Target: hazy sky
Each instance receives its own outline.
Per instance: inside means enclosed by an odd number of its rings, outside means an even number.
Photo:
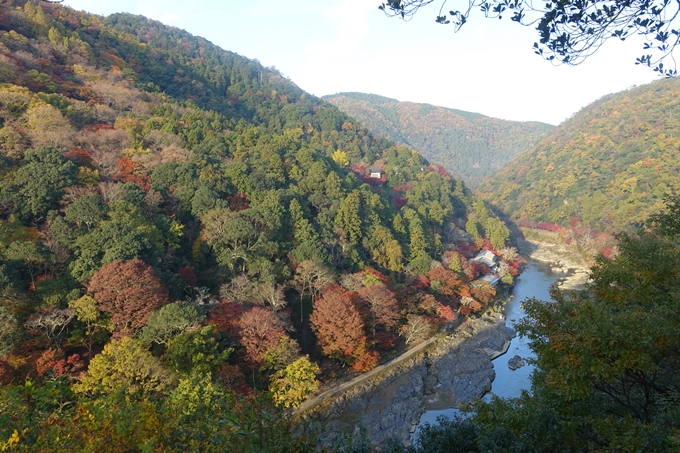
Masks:
[[[607,94],[658,79],[651,69],[635,65],[634,60],[643,52],[638,42],[609,42],[585,63],[577,67],[553,66],[533,53],[532,45],[537,39],[537,32],[532,27],[523,27],[508,20],[493,20],[476,13],[459,33],[454,33],[452,27],[433,22],[439,7],[435,4],[421,10],[411,22],[386,17],[378,8],[380,0],[65,0],[64,5],[102,15],[123,11],[143,15],[203,37],[225,49],[259,61],[266,66],[274,66],[303,89],[318,96],[349,91],[374,93],[404,101],[423,102],[480,113],[499,118],[524,121],[532,120],[558,124],[590,103]]]

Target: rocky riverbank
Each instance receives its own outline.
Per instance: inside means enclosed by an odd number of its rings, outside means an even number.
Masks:
[[[506,327],[502,318],[485,317],[467,321],[452,334],[439,340],[421,353],[393,367],[389,367],[368,381],[358,384],[335,396],[326,399],[304,416],[320,422],[322,429],[322,443],[331,445],[340,433],[355,433],[362,426],[372,443],[379,445],[388,438],[397,437],[407,444],[424,410],[453,407],[482,396],[490,390],[495,374],[491,360],[506,351],[514,332]]]
[[[581,288],[588,282],[590,271],[590,266],[579,256],[575,254],[565,246],[531,239],[524,239],[518,242],[518,246],[520,253],[534,260],[545,263],[550,264],[552,272],[564,274],[564,277],[559,280],[557,284],[560,289],[577,289]]]
[[[426,379],[426,389],[425,410],[434,410],[458,406],[484,395],[490,390],[495,374],[491,360],[506,352],[512,338],[515,334],[512,329],[506,328],[504,320],[500,316],[495,318],[487,317],[472,321],[464,325],[453,335],[446,338],[429,353],[429,373]]]

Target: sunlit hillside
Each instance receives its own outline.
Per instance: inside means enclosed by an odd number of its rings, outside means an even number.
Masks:
[[[663,206],[663,196],[680,188],[679,168],[680,161],[680,79],[664,79],[656,82],[604,97],[585,108],[557,128],[530,150],[520,155],[498,173],[481,183],[479,190],[484,198],[515,218],[551,222],[567,226],[572,218],[588,226],[615,231],[639,225]]]
[[[364,123],[374,134],[411,147],[427,158],[442,165],[453,175],[461,178],[473,188],[484,178],[501,168],[510,160],[535,144],[554,127],[545,123],[506,121],[475,113],[424,104],[404,102],[372,94],[352,93],[342,93],[324,98],[349,115]]]

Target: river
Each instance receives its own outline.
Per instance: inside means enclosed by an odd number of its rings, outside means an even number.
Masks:
[[[549,290],[552,285],[566,276],[562,273],[553,273],[549,264],[544,263],[529,259],[527,265],[516,281],[512,293],[513,297],[505,306],[506,326],[513,327],[525,314],[521,304],[525,299],[534,297],[542,300],[550,300]],[[534,357],[526,338],[516,336],[512,341],[506,354],[500,356],[493,361],[495,376],[490,393],[501,397],[508,398],[520,396],[521,390],[530,389],[530,376],[534,366],[528,364],[514,371],[507,366],[508,360],[516,355],[520,355],[523,359]],[[454,408],[440,410],[431,410],[424,412],[420,419],[419,426],[425,423],[435,424],[438,417],[443,416],[451,418],[460,412]]]

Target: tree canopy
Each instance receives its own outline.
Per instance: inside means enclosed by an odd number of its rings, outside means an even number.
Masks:
[[[431,161],[443,166],[453,177],[460,178],[473,190],[481,180],[502,168],[512,159],[524,152],[548,133],[554,127],[545,123],[508,121],[485,116],[480,114],[419,103],[403,102],[377,95],[351,92],[324,96],[326,100],[365,125],[372,133],[389,139],[400,145],[397,162],[408,160],[413,149]]]

